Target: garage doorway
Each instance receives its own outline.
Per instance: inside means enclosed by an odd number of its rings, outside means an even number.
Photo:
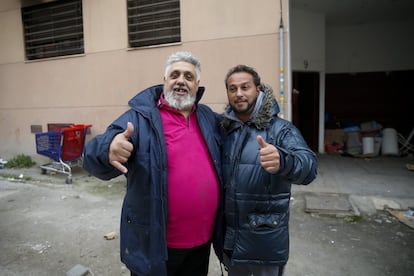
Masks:
[[[313,151],[318,152],[318,142],[319,120],[319,72],[292,72],[292,88],[293,86],[292,95],[292,122],[301,132],[305,140]]]

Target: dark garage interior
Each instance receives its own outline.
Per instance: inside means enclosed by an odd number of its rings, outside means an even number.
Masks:
[[[414,1],[406,0],[393,1],[389,0],[383,1],[369,0],[365,1],[351,0],[347,1],[293,0],[291,2],[292,41],[297,44],[292,44],[292,121],[299,128],[310,147],[316,151],[335,154],[350,153],[348,145],[359,146],[351,155],[364,155],[363,139],[372,136],[376,145],[387,145],[395,139],[384,139],[384,131],[394,130],[399,144],[404,144],[403,156],[407,151],[406,143],[410,144],[409,152],[414,153],[414,117],[413,113],[414,95],[412,80],[414,80],[414,56],[412,52],[413,38],[411,34],[413,25],[412,16]],[[376,147],[374,154],[379,154]]]
[[[344,128],[365,122],[374,121],[380,124],[384,128],[394,128],[406,138],[413,127],[412,123],[414,118],[413,91],[414,70],[408,71],[373,72],[348,74],[347,73],[339,74],[326,74],[326,81],[325,111],[326,117],[326,128]]]

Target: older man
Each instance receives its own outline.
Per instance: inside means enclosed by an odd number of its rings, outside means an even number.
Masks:
[[[204,87],[199,87],[200,77],[200,61],[189,52],[179,52],[169,56],[165,69],[164,84],[150,87],[139,93],[129,101],[130,109],[113,122],[103,134],[97,136],[86,145],[84,157],[84,168],[92,174],[102,179],[111,179],[123,173],[127,176],[127,189],[122,209],[121,222],[121,259],[131,271],[131,275],[207,275],[211,243],[220,200],[220,184],[221,170],[218,127],[218,117],[206,106],[198,103],[204,91]]]

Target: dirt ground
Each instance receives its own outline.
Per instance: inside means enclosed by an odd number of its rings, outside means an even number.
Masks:
[[[63,275],[77,264],[89,268],[93,275],[129,275],[129,270],[119,261],[119,236],[110,241],[104,238],[106,234],[114,231],[119,235],[119,222],[122,199],[126,187],[122,177],[107,182],[101,181],[84,173],[81,169],[75,171],[72,185],[65,184],[65,175],[40,175],[40,171],[2,170],[0,173],[0,275]],[[314,215],[304,212],[304,193],[295,193],[292,200],[290,229],[291,235],[291,251],[286,276],[354,275],[394,275],[405,276],[414,275],[414,230],[385,212],[349,219]],[[212,255],[209,275],[218,276],[221,272],[216,258]]]

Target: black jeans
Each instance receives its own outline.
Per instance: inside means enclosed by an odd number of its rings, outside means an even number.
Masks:
[[[168,252],[167,271],[168,276],[207,276],[208,272],[211,244],[210,242],[206,243],[206,244],[196,247],[188,249],[180,249],[168,248]],[[138,276],[137,274],[131,273],[131,276]]]

